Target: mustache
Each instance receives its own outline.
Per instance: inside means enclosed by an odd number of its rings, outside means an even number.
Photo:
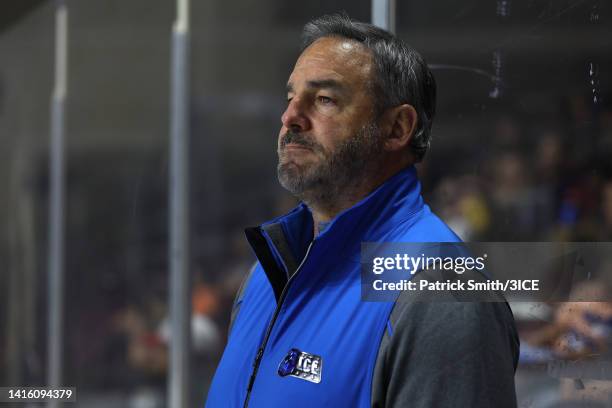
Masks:
[[[319,150],[320,146],[313,140],[305,135],[301,133],[297,133],[292,131],[288,131],[281,137],[280,146],[282,150],[286,145],[291,144],[296,144],[308,148],[312,150]]]

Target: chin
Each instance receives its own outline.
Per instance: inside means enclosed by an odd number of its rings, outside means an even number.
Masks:
[[[283,161],[278,164],[277,168],[279,175],[281,174],[286,175],[291,178],[299,176],[302,171],[301,166],[294,161]]]
[[[278,168],[292,168],[301,169],[306,167],[308,161],[295,156],[290,156],[283,154],[279,159]]]

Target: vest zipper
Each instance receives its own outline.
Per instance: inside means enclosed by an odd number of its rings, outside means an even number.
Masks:
[[[289,285],[293,279],[298,273],[305,262],[315,241],[314,239],[312,240],[308,247],[304,257],[294,272],[288,280],[282,291],[272,318],[269,324],[268,324],[264,338],[256,354],[253,364],[253,369],[248,383],[247,394],[244,403],[243,408],[247,408],[251,392],[264,352],[266,346],[270,336],[271,332],[279,313],[286,295]]]

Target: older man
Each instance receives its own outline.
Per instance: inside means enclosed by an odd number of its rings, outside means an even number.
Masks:
[[[228,342],[208,395],[207,407],[507,407],[516,406],[513,379],[518,353],[518,342],[512,316],[506,303],[448,302],[410,302],[408,293],[401,294],[396,302],[366,302],[361,299],[360,254],[361,242],[458,242],[458,238],[423,202],[414,164],[422,159],[430,143],[430,132],[435,109],[435,82],[422,56],[394,36],[381,29],[340,16],[326,16],[307,23],[303,33],[304,47],[287,82],[287,102],[278,139],[278,175],[280,184],[303,201],[294,211],[245,232],[258,260],[236,298]]]

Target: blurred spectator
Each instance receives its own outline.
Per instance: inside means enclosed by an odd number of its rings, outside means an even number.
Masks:
[[[211,316],[218,312],[218,296],[214,290],[202,282],[198,282],[194,285],[192,293],[191,344],[194,351],[198,354],[209,355],[213,355],[218,352],[221,345],[221,333]],[[172,339],[170,321],[166,315],[159,325],[157,332],[164,345],[168,345]]]
[[[469,176],[462,177],[447,177],[441,180],[434,193],[434,204],[437,208],[440,215],[454,232],[460,236],[464,241],[480,240],[483,234],[489,229],[491,220],[488,206],[482,192],[478,187],[479,184],[476,178]]]
[[[537,347],[549,347],[556,357],[566,359],[573,359],[585,357],[599,357],[607,352],[608,343],[612,338],[612,298],[608,301],[593,301],[599,299],[609,299],[610,287],[604,282],[595,280],[584,283],[578,286],[573,290],[570,302],[554,304],[553,318],[551,322],[543,325],[540,329],[524,334],[524,339],[530,344]]]
[[[488,188],[493,222],[487,238],[492,241],[524,241],[534,236],[538,212],[539,203],[536,199],[536,194],[531,184],[532,180],[528,171],[528,163],[518,151],[507,151],[494,156],[489,163]]]

